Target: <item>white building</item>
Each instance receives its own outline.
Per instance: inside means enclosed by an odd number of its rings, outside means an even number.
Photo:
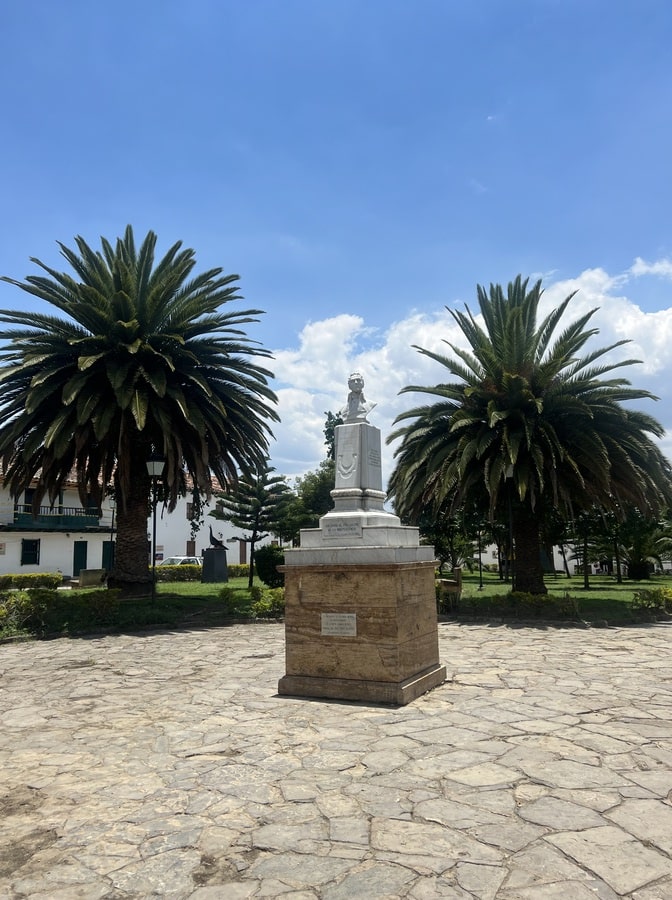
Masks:
[[[77,577],[82,569],[110,568],[112,545],[116,536],[116,522],[114,506],[107,498],[103,503],[101,516],[94,510],[84,509],[80,502],[74,482],[63,491],[57,504],[40,506],[38,516],[32,516],[33,488],[27,489],[15,503],[6,488],[0,488],[0,575],[30,572],[60,572],[67,577]],[[169,514],[160,504],[156,512],[156,562],[171,556],[201,556],[210,543],[210,527],[216,538],[223,541],[228,550],[229,564],[247,562],[249,545],[242,540],[244,533],[225,522],[208,516],[209,510],[214,508],[214,502],[204,510],[204,521],[193,538],[191,527],[191,505],[187,498],[180,498],[175,511]],[[147,528],[148,556],[150,563],[153,521],[150,515]]]

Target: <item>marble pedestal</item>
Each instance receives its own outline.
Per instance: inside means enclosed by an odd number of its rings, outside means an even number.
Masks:
[[[286,675],[278,681],[279,694],[364,701],[404,705],[445,681],[446,671],[439,661],[433,561],[380,564],[285,566]]]
[[[380,463],[380,431],[364,421],[336,427],[336,481],[332,496],[336,508],[320,519],[319,528],[301,530],[300,548],[285,551],[285,606],[286,672],[277,689],[283,695],[364,701],[404,705],[445,681],[446,671],[439,661],[434,550],[429,546],[420,546],[418,528],[402,526],[398,517],[385,510]]]

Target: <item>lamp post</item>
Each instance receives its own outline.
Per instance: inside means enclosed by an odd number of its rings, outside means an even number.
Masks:
[[[515,578],[515,568],[514,561],[515,557],[514,546],[513,518],[511,493],[513,488],[513,465],[509,464],[506,469],[505,473],[505,477],[507,488],[507,498],[509,526],[509,557],[507,567],[507,581],[509,580],[508,576],[510,575],[512,590],[516,591]]]
[[[483,590],[483,580],[482,557],[481,528],[481,522],[479,522],[477,535],[478,547],[479,575],[479,585],[478,589],[479,591]]]
[[[157,499],[157,480],[163,472],[165,463],[165,459],[157,454],[152,454],[146,463],[148,473],[152,480],[152,512],[153,516],[152,523],[152,573],[151,596],[151,602],[154,603],[156,594],[156,521]]]
[[[114,568],[114,523],[116,504],[114,499],[110,499],[110,503],[111,513],[110,536],[109,565],[110,571]]]

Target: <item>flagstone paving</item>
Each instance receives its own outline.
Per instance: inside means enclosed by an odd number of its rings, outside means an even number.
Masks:
[[[592,629],[440,624],[441,657],[451,680],[408,706],[396,708],[278,697],[277,682],[284,673],[284,626],[260,624],[183,632],[156,632],[0,645],[0,899],[117,900],[152,897],[203,900],[250,898],[391,898],[467,900],[672,900],[672,627],[664,624],[622,629]]]

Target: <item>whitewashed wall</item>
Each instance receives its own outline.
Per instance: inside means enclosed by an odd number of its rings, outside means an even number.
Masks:
[[[65,576],[72,576],[75,553],[75,542],[86,542],[86,568],[103,568],[103,543],[109,541],[113,527],[116,539],[116,517],[110,503],[107,499],[103,504],[103,515],[99,522],[105,531],[97,532],[73,530],[69,531],[14,531],[0,530],[0,574],[28,572],[60,572]],[[189,543],[191,539],[191,524],[187,516],[187,498],[180,498],[176,510],[169,515],[159,504],[157,509],[156,528],[157,562],[170,556],[192,555]],[[241,562],[243,557],[249,560],[249,545],[242,547],[237,538],[248,536],[229,524],[208,516],[206,511],[204,522],[195,536],[195,555],[201,556],[210,543],[209,529],[211,524],[214,535],[226,543],[229,564]],[[21,564],[22,539],[38,539],[40,543],[40,564]],[[6,489],[0,489],[0,525],[14,523],[15,505]],[[76,490],[70,489],[64,492],[63,503],[64,508],[81,508]],[[152,516],[147,522],[147,541],[152,542]]]

